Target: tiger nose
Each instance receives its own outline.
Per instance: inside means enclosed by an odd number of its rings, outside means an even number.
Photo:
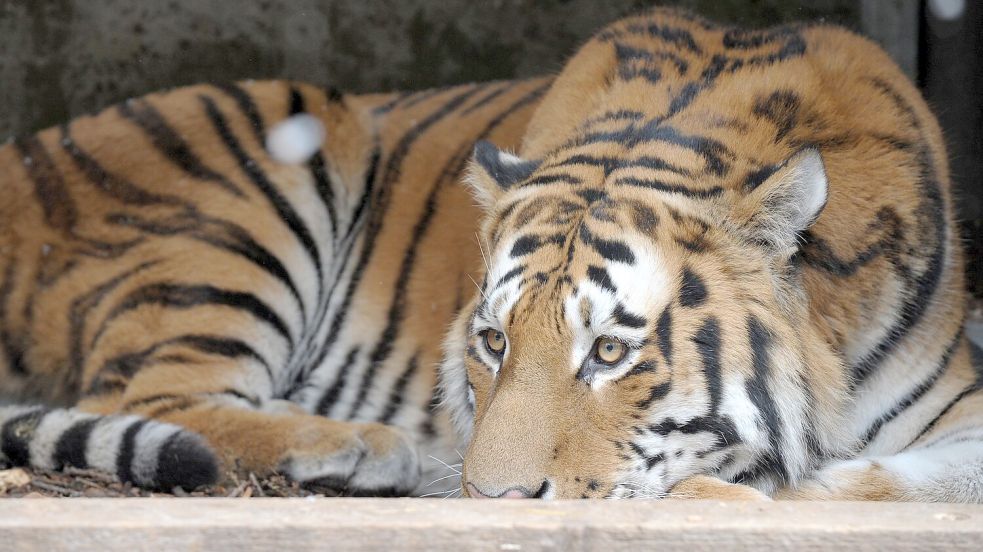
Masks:
[[[472,498],[502,498],[511,499],[534,498],[542,498],[548,489],[549,483],[544,480],[541,486],[535,491],[530,491],[527,487],[515,486],[509,488],[503,492],[496,494],[489,492],[484,492],[477,487],[474,483],[467,483],[468,493]]]

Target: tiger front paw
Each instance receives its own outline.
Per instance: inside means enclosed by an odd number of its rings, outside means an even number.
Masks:
[[[705,499],[735,501],[772,501],[769,496],[749,486],[727,482],[712,476],[699,475],[682,480],[671,488],[668,498],[685,499]]]
[[[340,435],[337,429],[325,432],[314,429],[299,435],[292,447],[285,454],[279,470],[294,480],[302,482],[317,481],[352,495],[406,495],[419,484],[421,473],[419,457],[415,444],[397,428],[374,423],[359,424],[351,423],[349,430]]]

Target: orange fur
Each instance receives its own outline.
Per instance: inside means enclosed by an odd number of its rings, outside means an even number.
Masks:
[[[937,123],[915,88],[878,46],[841,28],[818,24],[747,30],[716,25],[684,12],[662,9],[614,23],[585,44],[567,64],[532,117],[516,158],[480,147],[468,179],[487,208],[480,237],[491,260],[483,290],[463,312],[449,335],[444,371],[446,399],[470,443],[462,480],[490,497],[512,491],[558,498],[662,495],[675,485],[704,497],[734,497],[732,484],[706,485],[706,474],[753,484],[752,495],[785,487],[779,496],[819,496],[806,491],[835,459],[895,454],[960,391],[977,385],[961,329],[965,306],[962,256],[954,228],[945,150]],[[865,499],[934,499],[905,482],[903,473],[863,468],[835,496]],[[599,340],[605,333],[634,343],[633,366],[607,368],[614,379],[597,383],[582,374],[591,357],[584,332]],[[613,302],[636,319],[595,329],[587,295],[602,305]],[[499,359],[481,348],[484,330],[507,335],[507,352]],[[612,271],[635,270],[634,284],[610,285]],[[907,389],[915,394],[912,418],[903,418]],[[625,325],[644,327],[644,337],[626,337]],[[983,500],[963,479],[965,500]],[[694,277],[701,282],[694,292],[685,288]],[[962,421],[979,428],[978,416]],[[662,345],[660,330],[672,336]]]

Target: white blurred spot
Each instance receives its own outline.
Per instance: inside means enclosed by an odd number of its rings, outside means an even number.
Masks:
[[[933,16],[942,21],[952,21],[961,17],[965,10],[966,5],[965,0],[929,0],[929,8]]]
[[[278,162],[289,164],[297,164],[305,162],[321,148],[326,135],[325,129],[320,120],[308,114],[298,114],[279,123],[271,129],[267,137],[266,146],[271,156]]]

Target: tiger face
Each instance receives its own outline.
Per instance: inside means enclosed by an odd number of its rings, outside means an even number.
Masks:
[[[795,465],[767,458],[775,450],[768,427],[803,418],[795,400],[785,404],[771,397],[802,395],[792,380],[786,390],[765,389],[768,365],[778,362],[790,375],[802,371],[802,355],[830,355],[802,325],[806,309],[795,270],[795,238],[817,217],[826,199],[826,180],[821,157],[815,149],[801,150],[775,169],[754,192],[733,201],[729,192],[695,180],[677,189],[656,190],[630,184],[647,181],[647,157],[634,152],[603,165],[604,153],[560,150],[540,160],[522,160],[484,143],[477,146],[470,181],[487,213],[479,238],[486,253],[486,275],[474,300],[463,309],[450,334],[442,374],[444,398],[462,434],[471,441],[463,462],[464,492],[473,497],[663,497],[676,482],[693,475],[713,473],[729,479],[764,465]]]

